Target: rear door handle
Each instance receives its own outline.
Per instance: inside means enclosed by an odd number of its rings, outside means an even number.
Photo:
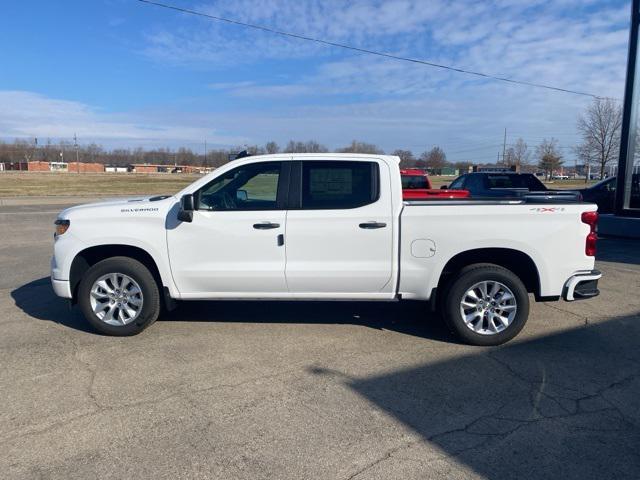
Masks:
[[[372,221],[370,222],[361,223],[360,222],[359,227],[363,229],[377,229],[386,227],[386,223]]]
[[[253,228],[256,229],[261,230],[265,230],[279,228],[280,224],[276,223],[266,222],[263,222],[259,223],[253,224]]]

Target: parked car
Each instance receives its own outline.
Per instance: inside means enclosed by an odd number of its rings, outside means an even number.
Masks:
[[[525,199],[507,200],[442,199],[403,201],[398,156],[337,154],[284,154],[250,157],[232,161],[171,196],[119,200],[72,207],[57,215],[51,278],[55,293],[76,303],[94,329],[103,334],[121,336],[137,334],[157,320],[162,304],[170,310],[178,300],[238,299],[327,300],[426,300],[433,311],[440,310],[450,328],[469,344],[498,345],[514,337],[524,327],[529,311],[529,292],[539,301],[572,300],[596,296],[600,272],[594,269],[597,213],[595,205],[558,200],[542,207]]]
[[[613,213],[615,209],[615,199],[617,184],[617,177],[613,176],[605,179],[590,187],[580,190],[584,200],[598,205],[598,211],[601,213]],[[640,174],[632,174],[631,201],[632,206],[640,207]]]
[[[441,188],[456,189],[464,189],[469,191],[472,197],[496,198],[519,198],[526,197],[532,200],[544,201],[565,200],[581,201],[580,192],[571,190],[556,190],[548,189],[534,174],[509,172],[495,173],[475,172],[465,174],[457,178],[448,187],[444,186]]]
[[[418,169],[400,169],[404,200],[438,198],[466,198],[470,196],[469,192],[465,190],[433,189],[428,175],[425,171]]]

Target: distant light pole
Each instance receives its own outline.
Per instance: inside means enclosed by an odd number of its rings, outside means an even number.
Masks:
[[[80,173],[79,158],[78,146],[77,141],[77,137],[75,133],[74,134],[74,146],[76,154],[77,173],[79,174]]]
[[[504,133],[503,147],[502,156],[502,162],[505,163],[506,145],[507,134],[507,130],[505,126]]]

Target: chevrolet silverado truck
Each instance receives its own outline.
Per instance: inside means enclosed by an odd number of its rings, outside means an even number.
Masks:
[[[245,158],[228,163],[173,195],[81,205],[64,210],[57,217],[51,278],[55,293],[78,304],[89,323],[101,334],[121,336],[138,334],[156,320],[162,308],[172,309],[178,300],[234,299],[277,300],[425,301],[425,313],[439,310],[453,332],[468,344],[498,345],[516,336],[528,320],[530,295],[537,301],[564,300],[569,301],[596,296],[600,272],[594,270],[597,213],[595,205],[575,202],[538,203],[526,199],[506,200],[440,199],[403,202],[398,158],[393,156],[344,154],[281,154]]]

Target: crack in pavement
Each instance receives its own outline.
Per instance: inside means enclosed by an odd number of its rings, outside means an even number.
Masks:
[[[543,304],[544,305],[550,308],[563,313],[571,315],[581,320],[583,320],[586,325],[588,322],[588,318],[574,312],[561,308],[556,305],[549,302],[542,302]]]
[[[187,389],[173,392],[167,395],[161,397],[145,400],[131,402],[115,406],[105,405],[101,405],[95,396],[92,391],[95,380],[95,372],[92,376],[86,393],[93,402],[96,409],[73,417],[58,421],[41,429],[37,429],[2,439],[0,439],[0,445],[23,438],[49,432],[68,423],[90,416],[101,414],[110,411],[118,410],[119,411],[144,405],[151,405],[163,402],[178,397],[185,397],[189,395],[195,395],[208,392],[215,389],[228,388],[233,389],[238,387],[265,379],[277,377],[291,372],[300,370],[304,365],[298,366],[273,373],[262,375],[231,384],[218,384],[196,389]],[[86,362],[78,359],[86,368],[91,369]]]
[[[638,373],[631,374],[621,379],[616,380],[597,390],[593,393],[589,393],[579,390],[566,387],[560,384],[543,381],[532,380],[523,375],[507,363],[496,357],[495,352],[488,352],[488,357],[492,359],[502,366],[513,376],[522,382],[529,385],[530,393],[534,395],[543,396],[553,402],[567,414],[565,415],[546,415],[538,409],[538,403],[534,400],[532,403],[533,410],[539,417],[539,419],[560,419],[585,413],[594,413],[599,411],[612,410],[617,412],[622,420],[630,426],[637,427],[637,423],[631,419],[614,404],[603,395],[607,392],[612,389],[626,384],[640,377]],[[562,389],[575,392],[582,396],[576,398],[565,397],[558,395],[554,395],[543,391],[545,384],[552,385]],[[581,403],[595,398],[599,398],[609,406],[609,408],[592,410],[585,410],[581,407]],[[575,407],[573,410],[569,410],[561,404],[558,398],[574,403]],[[525,418],[518,421],[527,421]]]
[[[375,460],[369,463],[355,472],[349,475],[345,480],[353,480],[365,472],[369,470],[379,464],[391,458],[396,453],[400,451],[411,447],[416,444],[424,442],[424,440],[420,439],[411,441],[399,446],[386,451],[386,452]]]

